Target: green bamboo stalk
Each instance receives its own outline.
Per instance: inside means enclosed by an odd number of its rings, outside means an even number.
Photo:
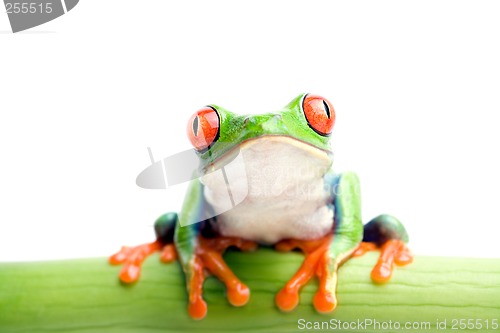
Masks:
[[[421,327],[414,332],[455,331],[474,327],[478,331],[500,332],[500,293],[500,259],[445,258],[441,257],[417,257],[412,265],[396,269],[391,281],[384,285],[376,285],[370,281],[369,273],[377,258],[376,252],[352,259],[341,268],[339,276],[338,293],[339,306],[331,315],[317,314],[311,305],[317,284],[313,281],[302,290],[301,303],[292,313],[282,313],[274,306],[274,296],[301,264],[303,257],[300,253],[278,253],[269,249],[261,249],[253,253],[228,252],[225,256],[228,264],[252,291],[251,300],[246,306],[239,308],[231,307],[224,298],[224,286],[214,278],[207,279],[205,286],[205,299],[208,304],[208,316],[200,321],[191,320],[186,312],[187,300],[182,273],[178,264],[163,265],[155,255],[144,264],[141,280],[133,286],[120,285],[117,278],[119,267],[109,266],[105,258],[29,263],[0,263],[0,333],[21,332],[103,332],[182,332],[186,331],[209,332],[290,332],[307,331],[307,326],[323,325],[323,331],[371,332],[376,331],[397,332],[396,321],[402,326],[408,322]],[[358,325],[366,320],[372,320],[372,325]],[[345,330],[347,323],[354,326]],[[439,322],[442,329],[436,328]]]

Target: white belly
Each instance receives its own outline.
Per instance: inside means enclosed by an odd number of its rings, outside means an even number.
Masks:
[[[331,156],[309,145],[288,137],[278,136],[268,136],[246,141],[240,147],[240,156],[224,167],[226,179],[215,173],[204,175],[201,180],[204,185],[204,194],[207,201],[216,211],[225,211],[218,216],[214,226],[223,236],[236,236],[266,244],[272,244],[285,238],[306,239],[320,238],[331,230],[333,223],[333,210],[330,205],[331,199],[325,188],[323,175],[331,168]],[[236,206],[228,210],[224,207],[228,199],[227,182],[232,196],[238,198]]]

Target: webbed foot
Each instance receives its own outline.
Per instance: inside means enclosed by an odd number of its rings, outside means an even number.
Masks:
[[[175,247],[173,243],[173,234],[178,215],[174,213],[168,213],[159,217],[155,223],[155,229],[157,240],[151,243],[148,243],[133,247],[123,246],[121,250],[109,257],[109,263],[113,265],[124,264],[119,274],[119,279],[125,283],[134,283],[140,278],[141,270],[141,266],[145,259],[154,252],[161,251],[160,258],[162,262],[168,263],[174,261],[177,256]]]
[[[165,263],[173,262],[176,258],[176,252],[173,244],[163,244],[158,240],[154,242],[143,244],[138,246],[132,247],[123,246],[120,251],[109,257],[109,263],[115,265],[124,264],[119,274],[119,279],[125,283],[131,283],[135,282],[139,279],[141,271],[141,266],[144,260],[153,253],[161,250],[160,260]]]
[[[374,282],[379,283],[386,283],[391,279],[394,267],[394,265],[401,266],[410,264],[413,260],[413,255],[405,243],[401,240],[394,239],[385,241],[382,245],[377,245],[376,243],[366,242],[361,243],[358,249],[354,252],[353,256],[360,256],[369,251],[380,249],[380,255],[378,260],[371,272],[371,277]]]
[[[337,302],[335,293],[336,285],[336,273],[337,265],[331,265],[332,261],[328,251],[332,236],[329,235],[320,239],[307,241],[299,240],[286,240],[279,242],[276,246],[277,251],[288,251],[297,248],[304,252],[306,257],[302,265],[292,278],[288,282],[278,293],[275,298],[277,306],[280,310],[287,312],[292,310],[299,304],[299,294],[301,287],[305,285],[315,274],[319,280],[319,285],[318,290],[313,299],[313,304],[316,310],[322,313],[330,312],[335,309]]]
[[[207,312],[207,306],[202,296],[202,290],[204,281],[206,276],[205,271],[214,275],[226,285],[227,300],[234,306],[243,306],[248,302],[250,295],[250,291],[248,287],[238,279],[225,262],[222,255],[228,247],[234,246],[243,251],[255,250],[257,247],[257,243],[234,237],[224,237],[220,236],[212,238],[207,238],[199,236],[195,254],[191,262],[191,273],[188,282],[189,303],[188,307],[188,311],[191,317],[195,319],[200,319],[204,318]]]

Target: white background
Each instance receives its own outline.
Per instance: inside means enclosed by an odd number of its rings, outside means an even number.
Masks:
[[[500,257],[498,204],[500,181],[499,143],[500,83],[500,4],[494,1],[343,1],[97,1],[83,0],[65,16],[21,34],[11,34],[6,13],[0,13],[0,238],[0,261],[52,259],[109,255],[123,245],[153,240],[152,223],[161,212],[179,210],[184,192],[182,185],[165,191],[143,190],[135,185],[135,176],[150,164],[146,147],[151,146],[157,160],[190,147],[184,131],[188,117],[202,105],[214,103],[243,114],[275,111],[301,92],[319,93],[330,99],[338,113],[333,138],[336,171],[353,170],[361,176],[365,221],[384,211],[395,215],[407,225],[413,251],[421,255]]]

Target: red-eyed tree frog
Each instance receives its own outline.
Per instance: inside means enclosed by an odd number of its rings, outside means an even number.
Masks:
[[[413,257],[407,246],[408,235],[400,221],[389,215],[381,215],[362,225],[358,176],[352,172],[335,173],[332,168],[333,156],[329,142],[335,120],[335,112],[330,102],[324,98],[314,94],[301,94],[278,112],[255,115],[238,115],[216,105],[209,105],[194,113],[187,125],[188,136],[200,159],[199,177],[191,181],[182,209],[179,213],[166,213],[155,222],[156,241],[134,247],[124,247],[110,258],[111,264],[123,264],[119,277],[125,284],[134,282],[139,279],[142,261],[152,252],[161,251],[161,261],[168,262],[178,259],[185,274],[188,297],[188,312],[193,319],[201,319],[207,314],[207,305],[203,298],[203,283],[207,273],[213,274],[226,285],[228,301],[235,306],[244,306],[250,298],[249,288],[237,278],[225,262],[222,255],[230,245],[243,251],[254,250],[259,246],[272,246],[279,251],[301,250],[306,255],[302,266],[276,295],[275,302],[281,311],[292,311],[299,302],[299,289],[315,275],[319,278],[319,286],[312,303],[319,313],[333,312],[337,304],[336,295],[337,273],[340,265],[351,257],[375,249],[380,249],[380,257],[371,273],[372,280],[378,283],[386,282],[391,278],[393,266],[411,263]],[[231,185],[231,190],[235,196],[243,193],[244,198],[232,208],[210,218],[203,220],[204,212],[217,210],[227,202],[227,186],[221,180],[220,174],[213,172],[233,160],[235,154],[239,154],[243,163],[242,172]]]

